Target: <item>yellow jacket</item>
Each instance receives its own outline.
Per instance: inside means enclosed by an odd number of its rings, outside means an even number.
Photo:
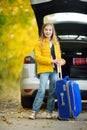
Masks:
[[[44,41],[44,45],[41,49],[40,45],[40,41],[36,44],[34,49],[35,59],[37,63],[37,74],[38,74],[46,72],[53,72],[53,68],[52,59],[50,45],[48,40],[47,37]],[[60,46],[58,43],[54,43],[54,50],[56,59],[61,59],[61,55]]]

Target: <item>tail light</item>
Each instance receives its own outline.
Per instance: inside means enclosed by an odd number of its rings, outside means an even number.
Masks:
[[[24,89],[24,92],[29,93],[33,90],[31,89]]]
[[[25,56],[24,63],[29,64],[30,62],[31,61],[29,56],[27,56],[26,58]]]
[[[26,64],[35,63],[35,59],[30,56],[28,56],[24,58],[24,63]]]

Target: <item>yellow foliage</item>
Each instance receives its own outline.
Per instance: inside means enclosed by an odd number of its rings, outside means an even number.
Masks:
[[[9,75],[9,77],[12,76],[16,79],[20,77],[20,75],[23,63],[24,57],[28,55],[33,51],[35,43],[37,42],[38,36],[38,31],[36,21],[34,15],[34,14],[30,5],[30,4],[29,0],[24,0],[26,1],[21,0],[17,0],[12,4],[8,2],[8,0],[6,1],[1,1],[0,6],[1,13],[5,15],[7,20],[5,25],[4,25],[0,28],[3,30],[3,34],[0,39],[1,39],[0,44],[1,49],[0,54],[0,61],[1,67],[0,72],[3,78],[4,73],[8,78],[8,73]],[[23,14],[23,18],[22,16]]]

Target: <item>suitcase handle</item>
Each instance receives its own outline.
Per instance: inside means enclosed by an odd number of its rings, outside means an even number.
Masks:
[[[65,106],[64,97],[64,93],[60,93],[61,99],[61,105],[64,106]]]
[[[58,80],[61,80],[62,78],[62,67],[59,65],[57,65],[58,78]]]
[[[58,80],[61,80],[62,78],[62,67],[58,65],[57,66],[58,78]],[[64,77],[64,80],[67,81],[69,80],[69,76],[68,75]]]

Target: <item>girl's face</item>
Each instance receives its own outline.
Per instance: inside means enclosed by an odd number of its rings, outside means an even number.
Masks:
[[[53,30],[51,25],[47,25],[47,27],[46,25],[43,31],[45,37],[50,39],[53,33]]]

